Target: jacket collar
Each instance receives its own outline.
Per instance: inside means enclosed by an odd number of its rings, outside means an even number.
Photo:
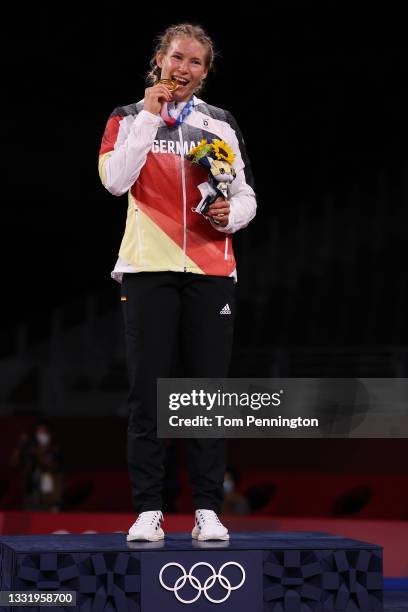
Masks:
[[[194,95],[193,96],[193,106],[196,106],[203,103],[205,102]]]

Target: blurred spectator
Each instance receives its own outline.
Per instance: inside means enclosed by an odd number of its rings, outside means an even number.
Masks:
[[[250,507],[248,501],[243,494],[237,491],[238,482],[238,475],[235,469],[231,467],[228,467],[225,473],[223,486],[224,490],[224,500],[222,510],[223,513],[228,514],[244,515],[250,513]]]
[[[31,433],[22,433],[17,446],[12,453],[11,460],[12,466],[20,469],[22,473],[23,503],[23,509],[30,510],[52,511],[57,512],[61,509],[62,501],[62,466],[60,449],[54,441],[52,428],[49,423],[43,420],[38,420]]]

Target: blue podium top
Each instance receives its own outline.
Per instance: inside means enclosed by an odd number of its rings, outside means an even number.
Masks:
[[[190,533],[170,533],[166,535],[164,540],[157,542],[126,542],[126,533],[94,534],[64,534],[5,536],[0,537],[0,543],[17,553],[87,552],[118,551],[179,551],[214,550],[218,549],[229,550],[312,549],[329,549],[334,550],[355,549],[382,550],[381,546],[369,543],[322,532],[238,532],[230,534],[230,541],[214,541],[200,542],[191,538]]]

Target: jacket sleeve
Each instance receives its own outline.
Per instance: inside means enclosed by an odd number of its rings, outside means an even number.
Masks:
[[[231,234],[247,226],[254,217],[256,213],[257,204],[254,189],[254,181],[250,161],[248,157],[242,135],[237,123],[233,116],[226,110],[227,120],[231,128],[231,142],[229,142],[235,156],[234,167],[236,171],[236,177],[232,182],[230,186],[230,212],[228,225],[224,227],[210,222],[218,231]]]
[[[120,114],[120,108],[112,113],[107,123],[102,140],[99,156],[99,174],[102,182],[106,189],[116,197],[126,193],[137,179],[145,162],[157,132],[160,122],[160,115],[155,115],[142,109],[136,116]]]

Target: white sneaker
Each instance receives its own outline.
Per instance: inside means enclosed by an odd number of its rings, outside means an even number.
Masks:
[[[205,509],[200,509],[195,511],[195,525],[192,531],[192,537],[201,541],[210,540],[229,540],[228,529],[222,525],[217,515],[214,511]]]
[[[147,511],[140,513],[136,521],[130,528],[127,537],[127,541],[133,541],[137,540],[148,541],[156,541],[164,539],[164,533],[160,525],[163,519],[163,515],[161,511]]]

